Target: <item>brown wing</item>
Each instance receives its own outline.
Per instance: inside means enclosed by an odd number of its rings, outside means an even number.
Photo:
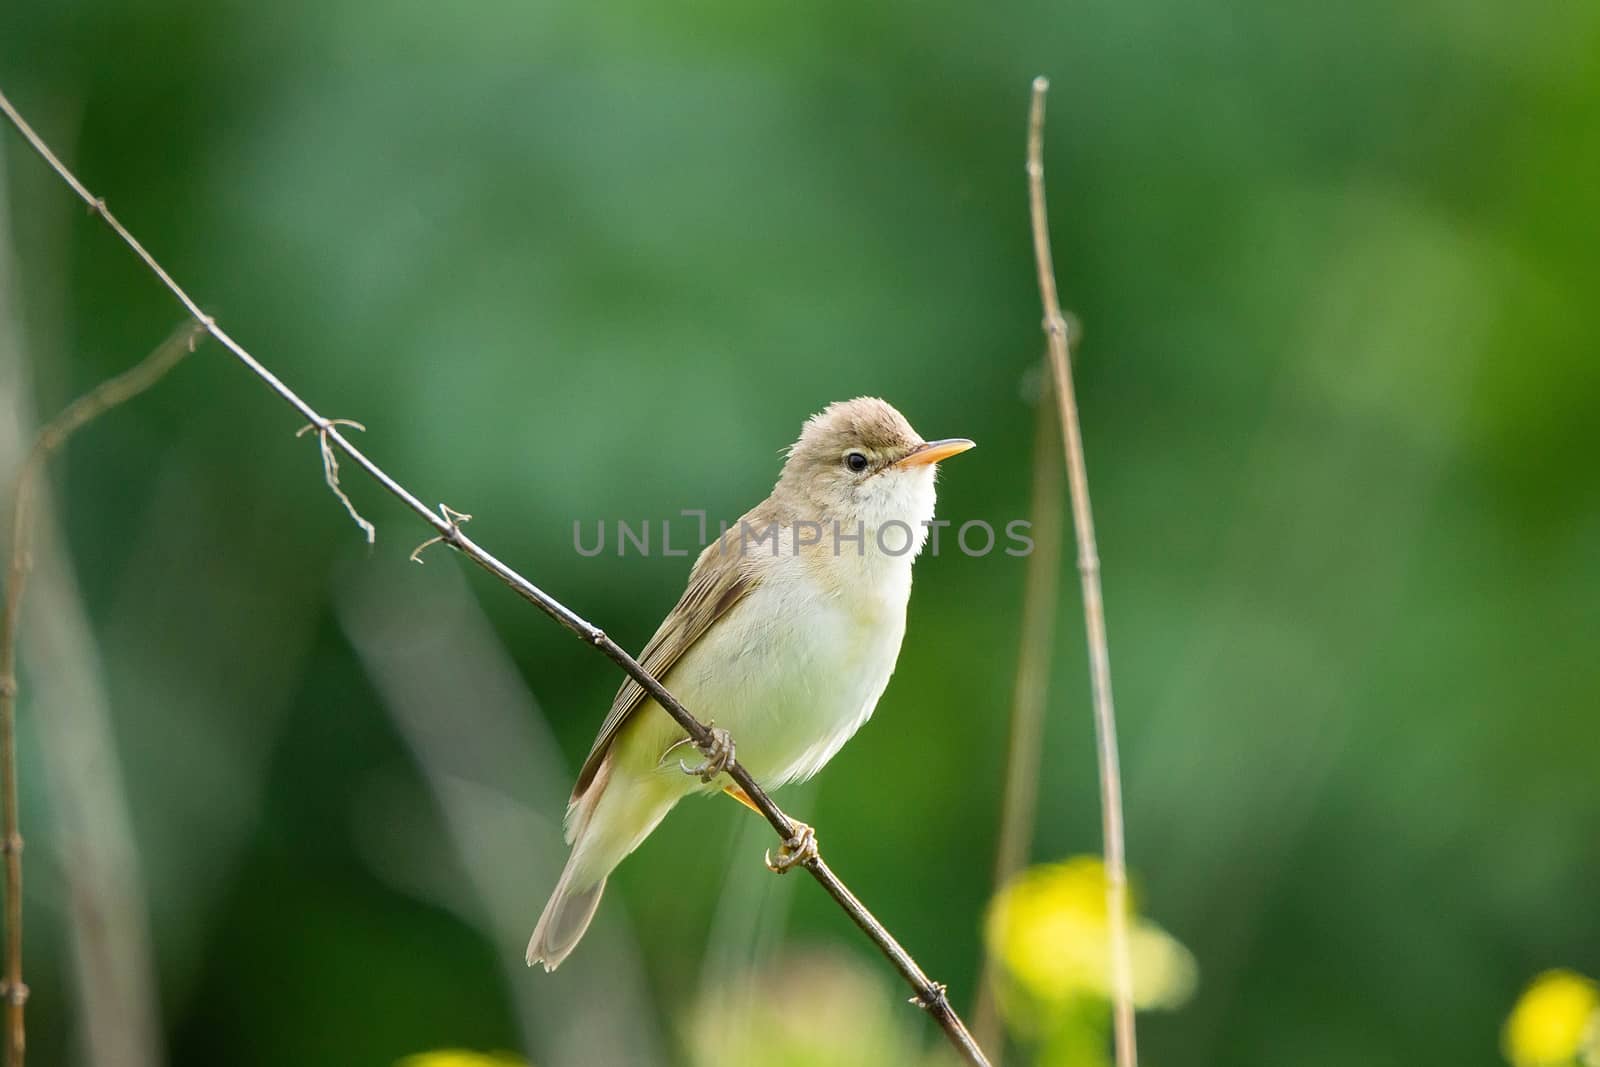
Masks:
[[[659,681],[695,642],[757,583],[740,549],[735,528],[707,547],[697,559],[684,594],[644,649],[639,663]],[[634,712],[645,703],[647,693],[631,676],[620,686],[611,709],[580,772],[571,797],[575,802],[592,782],[613,740]]]

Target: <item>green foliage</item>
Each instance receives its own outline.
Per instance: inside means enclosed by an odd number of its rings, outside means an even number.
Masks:
[[[1026,514],[1031,413],[1018,386],[1042,350],[1021,163],[1029,80],[1051,76],[1050,204],[1063,299],[1086,328],[1078,369],[1124,741],[1130,855],[1148,912],[1196,957],[1204,982],[1184,1009],[1140,1018],[1146,1063],[1386,1067],[1495,1063],[1495,1029],[1526,976],[1559,962],[1596,974],[1600,587],[1600,322],[1592,312],[1600,265],[1600,6],[1518,8],[1489,0],[1344,3],[658,4],[68,3],[0,4],[0,84],[223,324],[326,412],[367,423],[361,443],[420,494],[475,514],[471,534],[631,647],[640,647],[683,587],[687,560],[575,554],[571,523],[738,513],[765,494],[802,419],[834,398],[881,393],[928,435],[970,435],[982,447],[942,476],[941,515],[1001,523]],[[497,970],[503,952],[462,907],[456,843],[333,615],[353,574],[420,582],[406,554],[427,532],[347,469],[344,484],[379,532],[371,552],[324,486],[315,447],[280,403],[209,345],[155,391],[81,435],[56,471],[73,558],[98,639],[151,913],[172,1063],[389,1063],[424,1048],[524,1048],[563,1022],[553,1014],[526,1040],[516,1012],[567,979]],[[904,654],[875,719],[826,770],[802,811],[836,868],[965,1007],[980,955],[1022,584],[1021,560],[945,553],[919,562]],[[16,306],[40,415],[147,352],[177,321],[171,302],[8,134],[2,139]],[[719,892],[765,879],[758,855],[721,847],[746,814],[723,802],[687,804],[618,872],[605,913],[631,919],[653,1016],[618,1019],[675,1049]],[[72,1062],[71,958],[32,713],[40,695],[25,688],[21,718],[29,874],[30,1038],[38,1063]],[[1063,585],[1036,855],[1098,851],[1099,825],[1076,589]],[[619,679],[612,667],[481,575],[471,581],[572,766],[582,757]],[[829,902],[802,883],[781,935],[861,946]],[[423,873],[401,879],[373,842],[378,824]],[[512,858],[529,843],[508,834],[478,844]],[[530,927],[550,884],[525,886]]]
[[[684,1029],[689,1061],[696,1067],[739,1067],[753,1063],[773,1067],[954,1067],[957,1061],[942,1042],[928,1047],[917,1031],[915,1014],[905,1011],[890,976],[874,963],[853,952],[813,950],[794,952],[754,971],[727,976],[725,982],[713,986],[689,1014]],[[734,1004],[744,1010],[729,1011]]]

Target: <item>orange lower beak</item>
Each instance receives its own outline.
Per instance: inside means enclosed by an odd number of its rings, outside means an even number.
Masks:
[[[905,468],[934,464],[975,447],[975,442],[964,438],[950,438],[921,444],[895,463],[894,467]]]

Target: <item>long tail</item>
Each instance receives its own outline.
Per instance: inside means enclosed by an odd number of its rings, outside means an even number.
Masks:
[[[606,885],[604,876],[596,882],[586,883],[578,881],[577,862],[579,855],[575,852],[568,862],[534,930],[527,949],[526,960],[529,966],[542,962],[546,972],[554,971],[576,946],[591,923]]]
[[[676,776],[639,780],[623,775],[614,779],[609,757],[584,793],[569,808],[566,829],[572,852],[531,938],[525,958],[530,966],[539,961],[551,972],[572,952],[592,921],[611,871],[646,838],[688,788]]]

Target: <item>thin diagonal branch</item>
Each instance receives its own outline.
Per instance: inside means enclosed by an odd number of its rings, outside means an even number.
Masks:
[[[1078,413],[1070,369],[1067,322],[1060,309],[1048,231],[1043,164],[1043,135],[1048,79],[1039,76],[1033,83],[1027,146],[1027,167],[1032,235],[1069,483],[1083,599],[1097,744],[1111,948],[1116,1060],[1118,1067],[1135,1067],[1137,1059],[1127,908],[1127,882],[1120,769],[1100,571]]]
[[[203,330],[187,322],[142,361],[75,400],[41,429],[18,471],[12,499],[12,540],[3,613],[0,617],[0,797],[0,819],[4,819],[0,850],[5,856],[6,911],[4,980],[0,992],[6,1004],[7,1033],[5,1060],[8,1067],[21,1067],[25,1054],[24,1006],[29,992],[22,979],[22,839],[19,828],[15,747],[16,645],[25,588],[32,565],[33,504],[38,479],[47,460],[80,428],[153,386],[193,349]]]
[[[318,412],[217,325],[115,217],[102,199],[95,197],[55,155],[1,92],[0,109],[41,157],[124,242],[210,335],[373,479],[435,530],[440,540],[480,566],[568,630],[599,650],[632,678],[679,724],[708,758],[715,744],[711,730],[691,713],[628,653],[603,632],[464,535],[457,521],[431,509],[346,439],[335,423]],[[812,854],[802,864],[890,962],[914,992],[913,1001],[930,1015],[969,1064],[987,1066],[986,1059],[950,1003],[944,986],[931,978],[820,857]],[[797,825],[780,809],[740,763],[730,760],[724,772],[740,787],[785,843],[796,836]]]
[[[1035,544],[1025,568],[1021,634],[1014,686],[999,838],[992,877],[996,893],[1025,865],[1034,830],[1043,729],[1060,580],[1062,487],[1061,470],[1054,458],[1056,432],[1051,397],[1051,373],[1046,368],[1037,403],[1030,509],[1030,531]],[[988,1049],[995,1067],[1000,1065],[1004,1052],[1004,1036],[997,1004],[995,953],[986,951],[979,981],[973,1028],[980,1045]]]

